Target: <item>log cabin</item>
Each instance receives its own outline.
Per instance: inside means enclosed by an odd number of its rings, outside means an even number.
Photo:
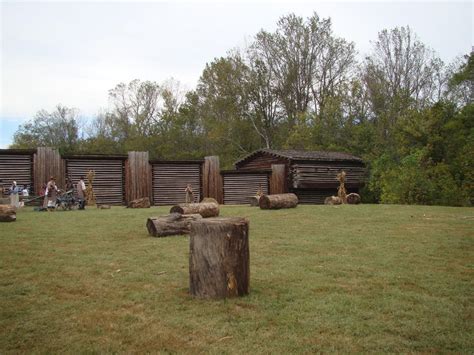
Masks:
[[[280,164],[285,166],[285,171],[284,192],[294,192],[298,197],[299,203],[308,204],[323,204],[326,196],[337,195],[337,190],[339,183],[336,177],[338,173],[344,170],[346,173],[346,188],[348,193],[353,192],[359,193],[360,188],[364,185],[366,170],[365,165],[362,159],[350,154],[338,152],[319,151],[285,150],[260,149],[246,156],[235,163],[236,171],[244,172],[272,170],[272,165]]]

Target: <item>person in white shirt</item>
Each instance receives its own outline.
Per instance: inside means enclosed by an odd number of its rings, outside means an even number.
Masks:
[[[85,197],[86,187],[84,182],[84,178],[81,176],[76,188],[77,188],[77,193],[79,201],[79,209],[84,209],[85,207]]]

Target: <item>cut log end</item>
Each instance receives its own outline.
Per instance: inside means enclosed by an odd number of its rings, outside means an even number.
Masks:
[[[210,202],[206,203],[195,203],[178,205],[174,206],[170,209],[170,213],[191,214],[200,214],[204,218],[213,217],[217,217],[219,214],[219,205],[215,203]]]
[[[177,213],[173,213],[166,216],[148,218],[146,225],[148,231],[151,236],[158,237],[162,237],[174,235],[184,235],[190,233],[190,226],[191,222],[196,221],[202,219],[202,216],[198,214],[184,215]]]
[[[16,221],[16,211],[15,207],[8,205],[0,205],[0,222],[12,222]]]

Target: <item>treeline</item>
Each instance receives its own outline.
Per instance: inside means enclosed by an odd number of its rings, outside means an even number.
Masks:
[[[109,108],[84,127],[80,127],[79,111],[59,105],[54,112],[39,111],[35,117],[16,131],[13,147],[22,148],[46,145],[59,148],[62,153],[124,153],[131,150],[148,150],[153,158],[169,159],[200,158],[206,155],[220,155],[223,166],[228,168],[240,157],[259,148],[325,150],[349,152],[362,157],[369,167],[369,176],[363,196],[366,201],[388,203],[472,205],[474,193],[474,117],[473,95],[474,85],[474,59],[472,54],[447,65],[407,27],[381,31],[373,42],[372,50],[363,60],[358,59],[354,44],[334,35],[330,19],[322,19],[315,14],[306,19],[291,14],[280,19],[274,32],[260,31],[246,48],[235,49],[207,64],[194,91],[184,92],[177,81],[169,80],[162,83],[136,80],[129,83],[121,83],[109,91]]]

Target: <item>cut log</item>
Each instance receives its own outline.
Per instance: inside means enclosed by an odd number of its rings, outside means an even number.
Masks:
[[[177,213],[173,213],[166,216],[154,217],[148,218],[146,225],[150,235],[156,237],[161,237],[173,235],[181,235],[190,233],[190,226],[191,222],[202,219],[202,216],[198,214],[185,215]]]
[[[349,204],[359,204],[361,202],[361,198],[359,194],[355,193],[351,193],[346,196],[346,202]]]
[[[151,206],[150,201],[148,197],[143,197],[145,198],[141,198],[133,200],[129,202],[127,207],[130,208],[150,208]]]
[[[170,210],[170,213],[191,214],[200,214],[204,218],[213,217],[217,217],[219,214],[219,205],[214,203],[193,203],[191,204],[185,204],[173,206]]]
[[[271,209],[292,208],[297,207],[298,203],[298,198],[295,194],[291,193],[285,193],[287,194],[264,195],[260,197],[259,201],[259,205],[261,209]]]
[[[218,204],[217,200],[211,197],[206,197],[200,202],[203,203],[214,203],[218,205]]]
[[[223,298],[248,295],[250,274],[249,257],[249,221],[244,218],[209,218],[191,223],[189,264],[190,282],[190,294],[200,298]]]
[[[325,205],[339,205],[343,203],[341,198],[337,196],[329,196],[331,197],[327,197],[324,202]]]
[[[0,205],[0,222],[11,222],[16,221],[16,210],[13,206],[7,205]]]

